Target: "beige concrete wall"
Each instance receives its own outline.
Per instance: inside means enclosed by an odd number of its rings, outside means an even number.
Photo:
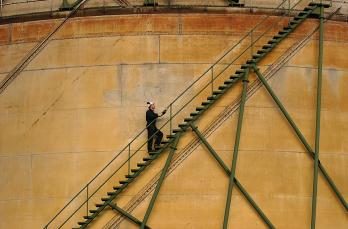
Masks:
[[[95,17],[75,19],[68,23],[62,30],[6,90],[0,97],[0,161],[1,167],[0,216],[0,228],[40,228],[137,133],[144,127],[145,100],[152,99],[157,102],[159,109],[163,108],[220,56],[229,47],[236,43],[242,35],[258,21],[260,17],[234,14],[218,15],[193,14],[173,15],[154,15]],[[237,175],[278,228],[305,228],[309,225],[312,163],[263,89],[248,102],[242,139]],[[199,148],[168,177],[149,223],[154,228],[219,228],[222,220],[227,181],[222,172],[204,149]],[[348,34],[347,23],[331,22],[326,25],[323,99],[322,160],[347,200],[347,131],[346,124],[347,116],[346,89],[347,61],[345,55]],[[312,41],[291,60],[271,83],[311,143],[314,135],[315,73],[317,42]],[[4,76],[57,21],[46,21],[1,26],[0,78]],[[348,224],[347,215],[320,177],[318,223],[320,228],[343,228]],[[231,224],[238,228],[260,228],[264,226],[237,191],[233,194]],[[235,115],[208,139],[229,165],[234,136]],[[127,203],[153,176],[161,167],[162,158],[118,200],[121,206]],[[300,28],[275,51],[262,65],[267,65],[317,24],[311,19]],[[240,93],[240,86],[227,95],[198,124],[202,129]],[[101,217],[94,225],[98,229],[114,216],[111,211]],[[182,112],[188,113],[209,94],[208,90]],[[146,207],[146,201],[133,212],[140,219]],[[194,136],[189,132],[179,145],[181,150]],[[242,51],[245,43],[227,59]],[[197,86],[187,94],[192,95],[201,88]],[[132,165],[142,158],[144,152],[133,160]],[[97,193],[103,196],[109,188]],[[129,223],[124,223],[121,228],[127,228]],[[175,122],[183,121],[181,115]],[[114,180],[121,178],[122,174],[116,176]],[[257,46],[267,41],[263,39]],[[131,149],[136,149],[137,141]],[[187,95],[179,104],[185,102]]]

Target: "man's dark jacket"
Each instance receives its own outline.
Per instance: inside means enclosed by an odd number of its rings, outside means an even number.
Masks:
[[[152,130],[156,130],[157,129],[156,124],[156,119],[160,116],[152,110],[150,109],[148,109],[146,113],[147,128]]]

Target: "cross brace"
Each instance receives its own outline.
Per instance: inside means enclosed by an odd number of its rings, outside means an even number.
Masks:
[[[263,212],[261,209],[248,193],[242,185],[237,179],[238,178],[234,177],[234,182],[243,195],[262,219],[267,225],[269,228],[274,229],[275,227]],[[231,171],[219,156],[212,147],[207,141],[202,134],[194,124],[190,123],[192,129],[208,150],[224,170],[227,175],[229,176],[231,175]]]
[[[124,216],[128,219],[137,224],[140,226],[142,223],[142,222],[124,210],[123,209],[119,207],[115,204],[111,202],[109,202],[108,205],[114,210],[118,212]],[[150,229],[151,229],[150,227],[146,226],[145,227],[145,228]]]
[[[149,218],[160,190],[161,186],[163,182],[169,167],[173,157],[176,150],[176,147],[178,143],[180,136],[181,138],[181,133],[178,133],[175,138],[175,139],[171,145],[170,147],[170,151],[160,177],[157,184],[153,195],[150,201],[148,208],[146,212],[142,223],[141,224],[141,229],[144,229],[147,222]]]
[[[314,158],[315,154],[313,150],[310,146],[301,132],[287,111],[266,80],[260,72],[256,65],[254,64],[252,65],[253,69],[257,76],[265,87],[268,92],[276,103],[289,123],[296,133],[296,134],[312,158]],[[320,170],[324,176],[324,177],[334,192],[345,209],[347,212],[348,210],[348,205],[344,198],[338,189],[334,182],[330,177],[323,165],[321,163],[319,159],[318,161],[318,165]]]

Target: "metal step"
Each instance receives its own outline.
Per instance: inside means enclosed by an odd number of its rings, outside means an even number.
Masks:
[[[250,67],[250,65],[248,64],[242,64],[241,67],[242,69],[246,69]]]
[[[92,216],[83,216],[84,219],[91,220],[89,219],[94,219],[94,217]]]
[[[139,171],[139,169],[131,169],[131,172],[135,173]]]
[[[146,163],[137,163],[137,166],[140,167],[146,166]]]
[[[153,151],[155,152],[149,152],[150,157],[151,156],[161,154],[157,151]]]
[[[202,105],[204,106],[212,104],[212,101],[206,101],[202,102]]]
[[[279,42],[277,39],[272,39],[268,41],[268,44],[275,44]]]
[[[78,222],[78,225],[85,225],[87,223],[85,222]]]
[[[206,98],[209,100],[215,100],[216,98],[216,96],[210,96]],[[183,120],[186,121],[186,119]]]
[[[199,112],[194,112],[190,113],[190,116],[193,117],[199,115]]]
[[[228,86],[222,85],[223,86],[219,86],[218,89],[221,90],[226,90],[224,89],[228,88]]]
[[[122,186],[114,186],[113,188],[114,190],[118,190],[122,188]]]
[[[174,134],[175,133],[182,132],[184,131],[181,129],[173,129]]]
[[[102,197],[101,200],[105,202],[108,201],[110,201],[110,197]]]
[[[205,107],[200,107],[202,106],[198,107],[197,106],[196,111],[200,111],[205,110]]]
[[[217,91],[213,91],[213,95],[219,95],[223,93],[223,92],[219,90]]]
[[[261,47],[264,49],[268,49],[272,48],[272,45],[268,44],[264,45]]]
[[[244,74],[245,73],[245,69],[238,69],[237,71],[236,69],[236,74]]]
[[[129,183],[129,180],[122,180],[118,182],[121,184],[125,184]]]
[[[280,40],[278,39],[285,37],[281,35],[276,35],[272,37],[275,38],[273,39]]]
[[[153,159],[149,157],[145,157],[144,156],[143,161],[149,161]]]
[[[260,54],[267,53],[269,51],[262,49],[260,50],[258,50],[257,53]]]
[[[94,205],[99,208],[99,207],[103,207],[105,205],[103,204],[98,203]]]
[[[161,144],[164,144],[162,145],[170,143],[170,140],[162,140]]]
[[[118,194],[115,192],[107,192],[107,195],[112,196]]]
[[[134,178],[136,176],[132,175],[126,175],[124,176],[128,179]]]
[[[231,79],[224,81],[224,84],[228,85],[231,84],[235,83],[235,80],[234,79]]]
[[[189,124],[187,123],[181,123],[183,124],[179,124],[178,126],[183,129],[185,129],[189,127]]]
[[[91,209],[93,210],[89,210],[89,212],[93,214],[99,211],[97,210]]]

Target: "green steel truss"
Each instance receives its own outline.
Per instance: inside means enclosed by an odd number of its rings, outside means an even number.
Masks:
[[[155,152],[150,152],[148,157],[143,158],[143,162],[138,163],[136,168],[131,170],[131,174],[126,175],[126,179],[119,181],[120,185],[113,187],[113,191],[107,193],[108,197],[101,198],[102,203],[96,204],[96,209],[92,209],[88,210],[88,215],[84,216],[84,221],[78,222],[79,228],[86,228],[105,208],[110,208],[119,213],[130,221],[136,224],[141,228],[148,228],[147,223],[153,208],[176,149],[179,140],[182,135],[189,130],[192,130],[198,138],[208,150],[224,171],[229,178],[229,184],[226,201],[224,220],[222,226],[224,229],[228,228],[228,219],[230,214],[232,190],[235,185],[264,222],[270,228],[276,228],[236,177],[236,170],[239,147],[240,135],[242,130],[243,114],[247,91],[249,71],[254,71],[257,76],[268,92],[270,94],[306,149],[310,156],[315,160],[314,171],[312,211],[312,221],[311,228],[315,228],[316,199],[318,170],[320,170],[342,205],[348,212],[348,207],[347,203],[331,178],[319,160],[320,107],[322,65],[323,23],[323,9],[331,5],[312,2],[302,11],[295,17],[265,45],[244,64],[227,80],[206,99],[194,112],[190,113],[190,117],[184,119],[184,123],[179,124],[177,129],[172,129],[170,134],[167,138]],[[318,75],[317,108],[317,117],[316,144],[315,151],[311,148],[305,138],[300,131],[283,105],[258,69],[257,64],[306,19],[315,11],[319,10],[320,14],[320,35]],[[199,130],[195,123],[202,115],[206,111],[230,89],[240,81],[243,86],[234,149],[231,169],[225,164]],[[155,160],[168,149],[169,153],[147,210],[142,221],[136,218],[129,213],[119,207],[114,203],[117,196],[124,190]],[[49,228],[47,224],[45,228]]]

